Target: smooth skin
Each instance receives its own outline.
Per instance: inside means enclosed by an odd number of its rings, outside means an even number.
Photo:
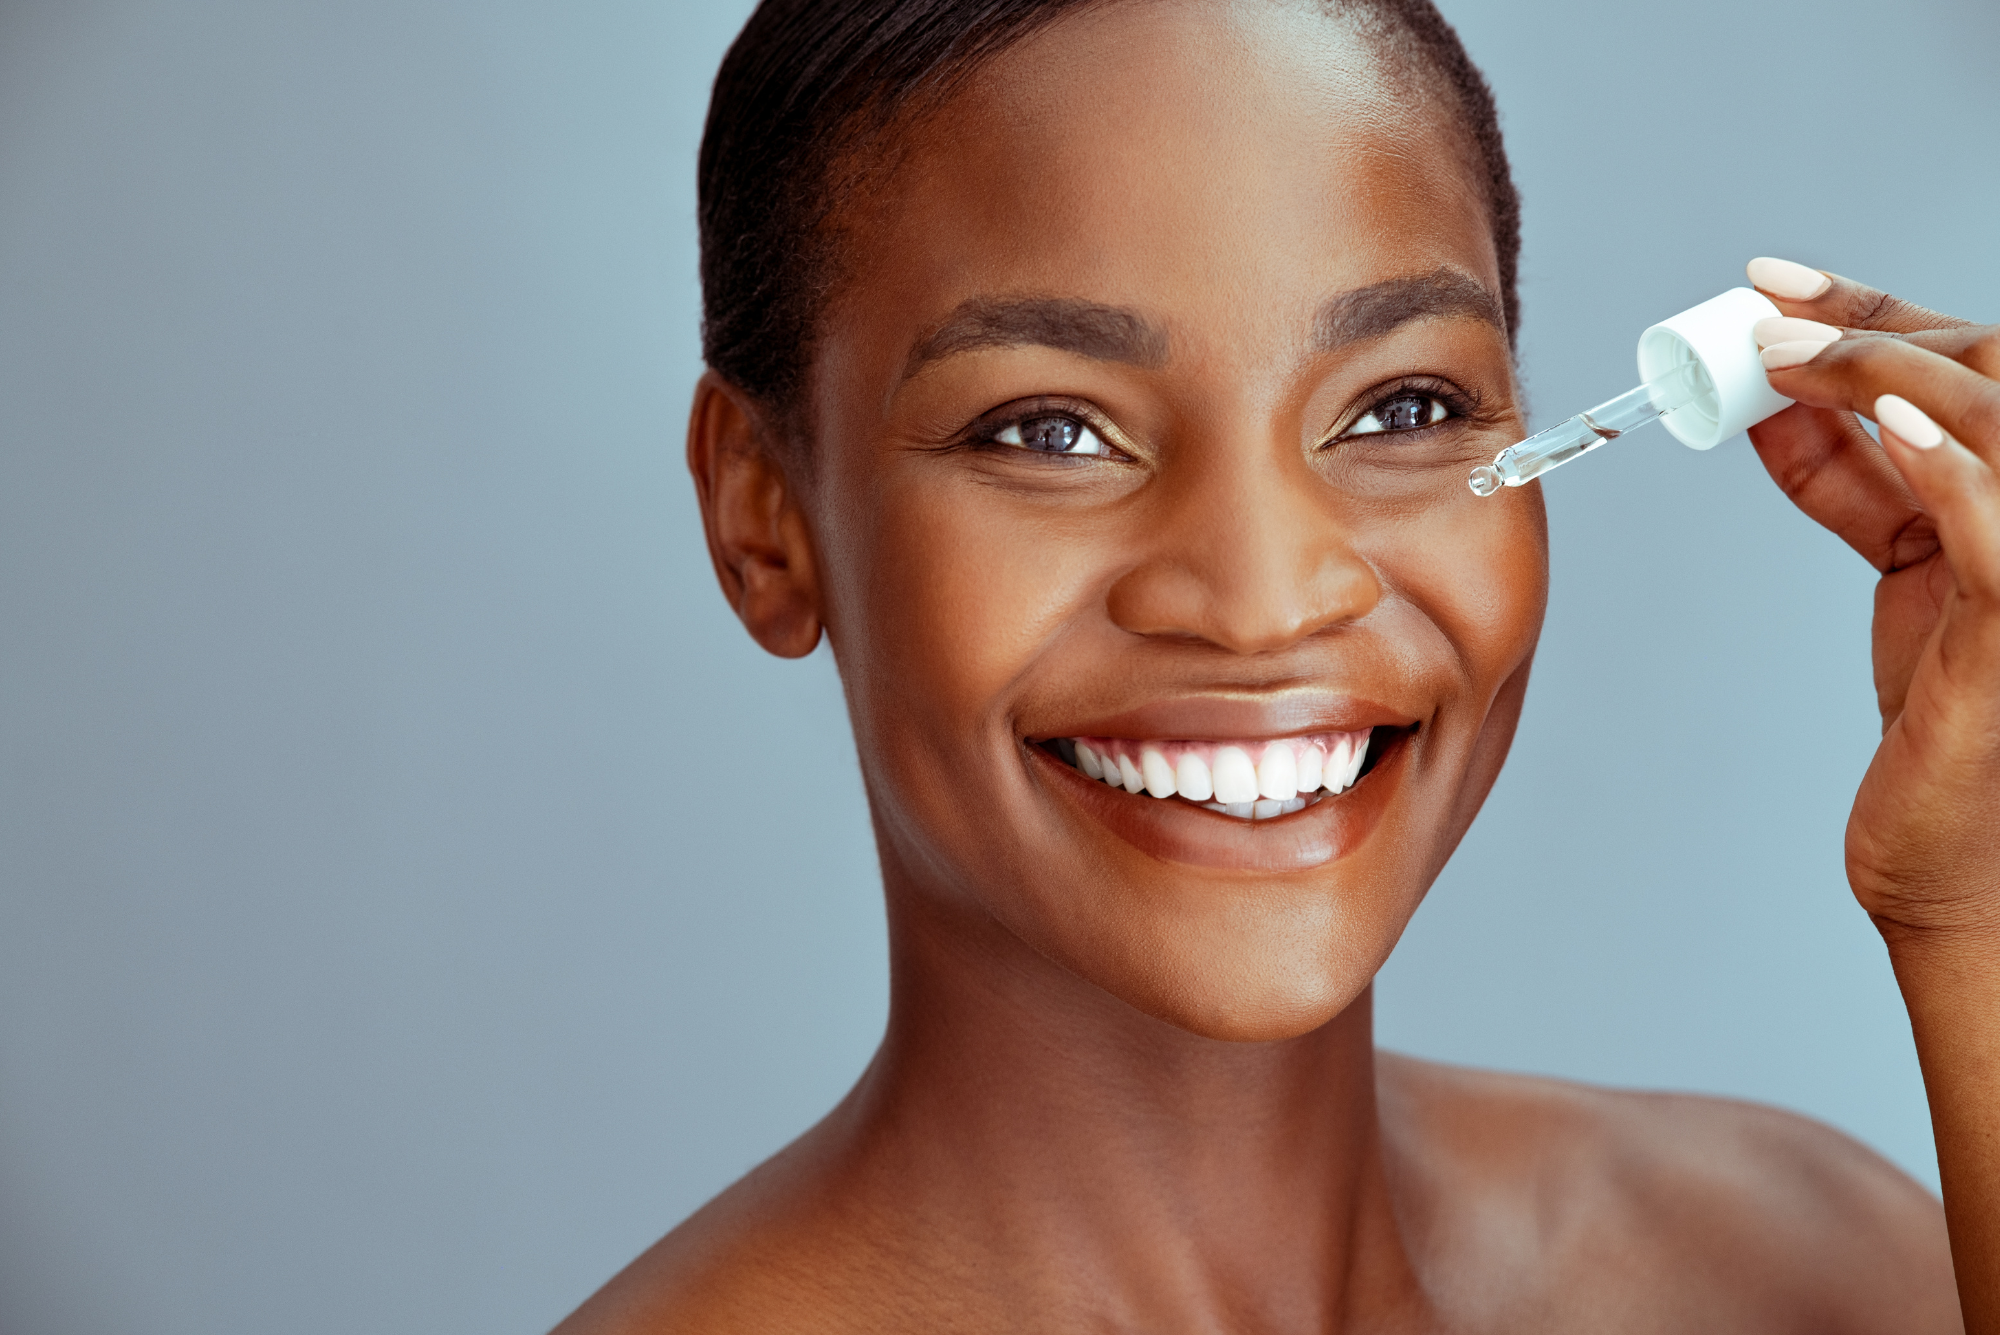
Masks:
[[[1855,810],[1849,865],[1897,960],[1935,1108],[1951,1229],[1937,1201],[1867,1150],[1803,1118],[1725,1101],[1612,1092],[1417,1063],[1373,1048],[1369,984],[1488,792],[1512,738],[1545,605],[1547,536],[1537,487],[1474,499],[1464,473],[1522,435],[1492,240],[1453,124],[1413,79],[1312,5],[1160,0],[1085,9],[1006,53],[944,107],[901,129],[896,171],[844,217],[847,269],[823,321],[804,424],[780,419],[711,372],[698,389],[688,448],[719,580],[751,634],[772,653],[801,655],[829,635],[841,668],[883,864],[893,971],[888,1034],[860,1084],[823,1122],[669,1234],[563,1324],[559,1331],[1958,1331],[1954,1250],[1972,1330],[2000,1330],[1993,1291],[1967,1276],[2000,1274],[2000,1114],[2000,839],[2000,526],[1993,340],[1968,330],[1841,340],[1773,381],[1804,404],[1762,428],[1757,444],[1788,493],[1886,569],[1876,656],[1889,733]],[[1382,746],[1351,792],[1258,826],[1085,780],[1042,745],[1061,736],[1263,738],[1369,727]],[[1928,408],[1957,439],[1929,452],[1869,441],[1844,415],[1891,391]],[[1787,313],[1897,330],[1939,318],[1886,306],[1864,317],[1840,285]],[[1082,450],[1025,449],[1054,420]]]

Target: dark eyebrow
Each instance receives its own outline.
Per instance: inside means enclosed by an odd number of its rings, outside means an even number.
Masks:
[[[1166,333],[1132,310],[1068,298],[1027,297],[1021,298],[974,298],[963,303],[918,341],[906,363],[902,377],[906,380],[933,361],[978,348],[1037,345],[1075,353],[1095,359],[1155,368],[1167,363],[1168,343]]]
[[[1487,322],[1505,334],[1505,324],[1499,303],[1487,288],[1460,270],[1441,267],[1426,274],[1402,276],[1343,293],[1322,306],[1313,324],[1312,349],[1321,354],[1351,343],[1381,336],[1409,321],[1425,317],[1470,318]]]

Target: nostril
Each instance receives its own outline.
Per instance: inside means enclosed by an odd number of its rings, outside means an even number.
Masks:
[[[1203,640],[1234,653],[1263,653],[1283,649],[1328,628],[1362,618],[1380,601],[1381,587],[1373,569],[1343,544],[1333,543],[1316,555],[1294,552],[1291,561],[1257,561],[1253,551],[1209,560],[1200,551],[1130,570],[1108,593],[1107,612],[1118,627],[1133,634]],[[1298,563],[1301,556],[1312,564],[1302,570]]]

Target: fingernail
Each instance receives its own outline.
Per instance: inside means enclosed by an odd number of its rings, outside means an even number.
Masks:
[[[1931,449],[1942,443],[1945,434],[1929,417],[1913,404],[1900,396],[1891,394],[1878,397],[1875,406],[1875,418],[1878,424],[1915,448],[1922,450]]]
[[[1747,275],[1754,286],[1775,296],[1790,300],[1810,300],[1823,294],[1831,285],[1831,279],[1819,271],[1797,263],[1777,258],[1761,257],[1752,260],[1746,267]]]
[[[1823,343],[1839,340],[1843,332],[1837,327],[1815,321],[1790,317],[1769,317],[1756,322],[1753,327],[1753,334],[1760,348],[1792,341],[1803,341]]]
[[[1765,348],[1761,355],[1763,365],[1768,370],[1790,369],[1807,363],[1829,346],[1831,342],[1815,340],[1797,340],[1778,343]]]

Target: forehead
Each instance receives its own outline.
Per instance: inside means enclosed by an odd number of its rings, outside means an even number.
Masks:
[[[1294,341],[1327,295],[1406,275],[1458,269],[1498,293],[1497,259],[1463,138],[1425,81],[1315,5],[1154,0],[1088,8],[1006,51],[949,101],[905,133],[892,177],[847,230],[848,279],[826,333],[891,335],[891,326],[920,325],[964,301],[1013,292],[1071,296],[1149,311],[1171,331],[1179,355]]]

